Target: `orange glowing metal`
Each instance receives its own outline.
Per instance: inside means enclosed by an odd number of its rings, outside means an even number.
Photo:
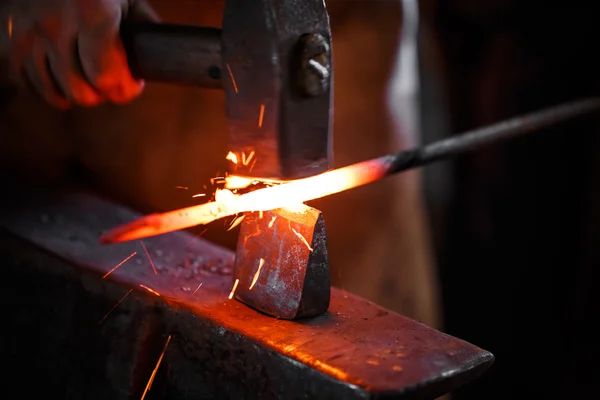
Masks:
[[[239,279],[236,279],[236,280],[230,293],[229,298],[230,299],[232,299],[234,295],[236,290],[239,283]]]
[[[153,214],[142,218],[129,224],[119,227],[103,236],[100,240],[104,243],[114,243],[144,238],[209,223],[222,218],[246,212],[264,211],[288,207],[292,208],[301,203],[338,193],[367,184],[383,177],[389,166],[387,158],[370,160],[327,172],[316,176],[287,182],[282,184],[257,190],[241,195],[236,195],[227,189],[219,190],[215,193],[215,201],[160,214]]]
[[[134,252],[120,263],[113,268],[103,276],[103,280],[104,279],[107,277],[117,269],[137,254],[137,252]]]
[[[259,118],[258,127],[262,127],[264,118],[265,109],[265,105],[263,104],[261,104]]]
[[[157,363],[147,384],[143,393],[141,397],[141,400],[145,400],[144,399],[152,384],[163,358],[171,339],[171,335],[169,335],[169,336],[164,347]]]
[[[229,65],[230,64],[226,64],[226,66],[228,70],[229,75],[232,82],[233,87],[236,94],[238,93],[238,88],[232,71]]]
[[[225,158],[235,164],[238,164],[238,158],[236,154],[230,151]]]
[[[140,241],[141,244],[145,252],[150,263],[152,268],[155,275],[158,275],[156,268],[152,259],[143,241]]]
[[[125,299],[133,290],[134,289],[130,289],[129,292],[128,292],[115,304],[108,312],[98,323],[99,326],[114,310],[125,300]]]
[[[260,273],[265,261],[262,257],[259,262],[259,265],[258,269],[253,278],[253,280],[250,287],[249,286],[249,290],[252,290],[258,280]]]
[[[160,297],[160,294],[154,290],[144,285],[140,284],[140,288],[141,287],[151,293],[159,297]]]
[[[304,236],[298,232],[294,229],[292,227],[292,231],[299,237],[299,239],[303,241],[303,242],[312,253],[313,249],[312,248]]]

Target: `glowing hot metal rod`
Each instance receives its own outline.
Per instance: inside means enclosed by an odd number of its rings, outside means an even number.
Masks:
[[[511,119],[430,144],[422,147],[384,156],[323,173],[313,177],[296,180],[271,187],[260,189],[238,196],[227,190],[218,190],[213,202],[160,214],[153,214],[112,230],[101,237],[101,242],[107,244],[139,239],[208,223],[221,218],[245,212],[264,211],[288,207],[365,185],[394,174],[431,163],[446,158],[478,149],[499,141],[526,134],[571,118],[600,109],[600,98],[591,98],[561,105]]]

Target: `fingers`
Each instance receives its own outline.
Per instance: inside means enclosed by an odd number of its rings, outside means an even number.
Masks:
[[[64,109],[70,105],[55,83],[48,67],[47,48],[44,40],[31,31],[19,38],[12,50],[12,63],[11,68],[13,76],[20,77],[19,84],[23,84],[41,97],[42,99],[55,106]]]
[[[74,39],[71,41],[67,40],[54,42],[54,46],[50,48],[47,54],[48,65],[51,75],[61,91],[70,102],[85,107],[89,107],[97,105],[104,101],[102,97],[87,81],[82,75],[76,53],[76,47]]]
[[[69,107],[69,103],[57,85],[50,71],[48,62],[47,49],[43,40],[37,38],[32,40],[29,56],[23,60],[23,70],[27,81],[42,98],[49,103],[59,108],[64,109]]]
[[[77,43],[77,48],[80,64],[84,74],[88,81],[93,86],[109,100],[115,103],[126,103],[137,97],[143,91],[144,83],[133,78],[129,69],[127,57],[121,41],[119,31],[121,15],[110,15],[99,24],[90,29],[80,32]]]

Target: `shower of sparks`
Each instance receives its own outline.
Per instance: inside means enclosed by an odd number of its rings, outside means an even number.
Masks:
[[[225,158],[235,164],[238,164],[238,159],[237,154],[234,153],[230,151]]]
[[[200,283],[193,293],[194,296],[200,288],[203,284],[204,283]]]
[[[160,294],[154,290],[144,285],[140,284],[140,288],[141,287],[151,293],[159,297],[160,297]]]
[[[238,93],[238,89],[237,84],[234,77],[233,73],[229,65],[230,64],[226,64],[228,71],[233,87],[236,94]]]
[[[150,263],[152,268],[155,275],[158,275],[155,265],[145,245],[143,241],[140,241],[141,244],[145,252]]]
[[[250,285],[249,290],[252,290],[259,278],[261,270],[264,264],[265,261],[262,257],[260,260],[258,269],[253,278],[253,280],[251,286]]]
[[[191,196],[194,198],[204,197],[207,195],[205,194],[198,194]]]
[[[230,231],[236,227],[244,220],[245,216],[246,215],[242,215],[234,220],[230,227],[229,227],[227,231]]]
[[[125,225],[120,226],[102,236],[101,242],[106,244],[134,240],[192,227],[198,225],[205,225],[219,219],[247,212],[266,211],[295,205],[341,192],[370,183],[385,176],[395,158],[391,156],[386,156],[379,158],[359,163],[307,178],[298,179],[268,187],[251,191],[245,194],[238,195],[227,189],[218,189],[215,194],[215,200],[210,202],[168,212],[159,214],[152,214]],[[226,184],[231,181],[223,179]]]
[[[304,243],[311,252],[313,251],[313,250],[308,242],[305,237],[294,229],[292,227],[292,230]]]
[[[161,354],[156,365],[148,382],[141,398],[141,400],[145,400],[144,399],[147,393],[150,389],[155,378],[157,372],[163,359],[165,353],[169,344],[171,339],[171,335],[169,335]]]
[[[245,154],[246,153],[242,153],[242,164],[245,166],[247,166],[254,156],[255,155],[255,151],[253,149],[248,156],[247,158]]]
[[[175,186],[176,189],[187,190],[189,190],[189,188],[184,186]]]
[[[236,280],[230,293],[229,298],[230,299],[232,299],[234,295],[236,290],[239,283],[239,279],[236,279]]]
[[[258,123],[258,127],[262,127],[264,118],[265,109],[265,105],[263,104],[261,104],[260,111],[259,119]]]
[[[273,216],[273,217],[269,224],[268,223],[268,228],[272,228],[276,220],[277,216]]]
[[[117,265],[104,275],[102,279],[104,279],[114,272],[114,271],[125,263],[137,254],[137,252],[134,252],[120,263]]]
[[[133,290],[134,289],[131,289],[114,305],[108,312],[98,323],[99,326],[117,307],[118,307]]]

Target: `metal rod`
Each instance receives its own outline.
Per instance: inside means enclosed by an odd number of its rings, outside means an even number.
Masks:
[[[385,176],[387,176],[428,164],[447,158],[479,149],[497,142],[534,132],[557,123],[600,109],[600,98],[591,98],[567,103],[510,119],[491,125],[473,130],[417,148],[382,157],[390,164]]]

